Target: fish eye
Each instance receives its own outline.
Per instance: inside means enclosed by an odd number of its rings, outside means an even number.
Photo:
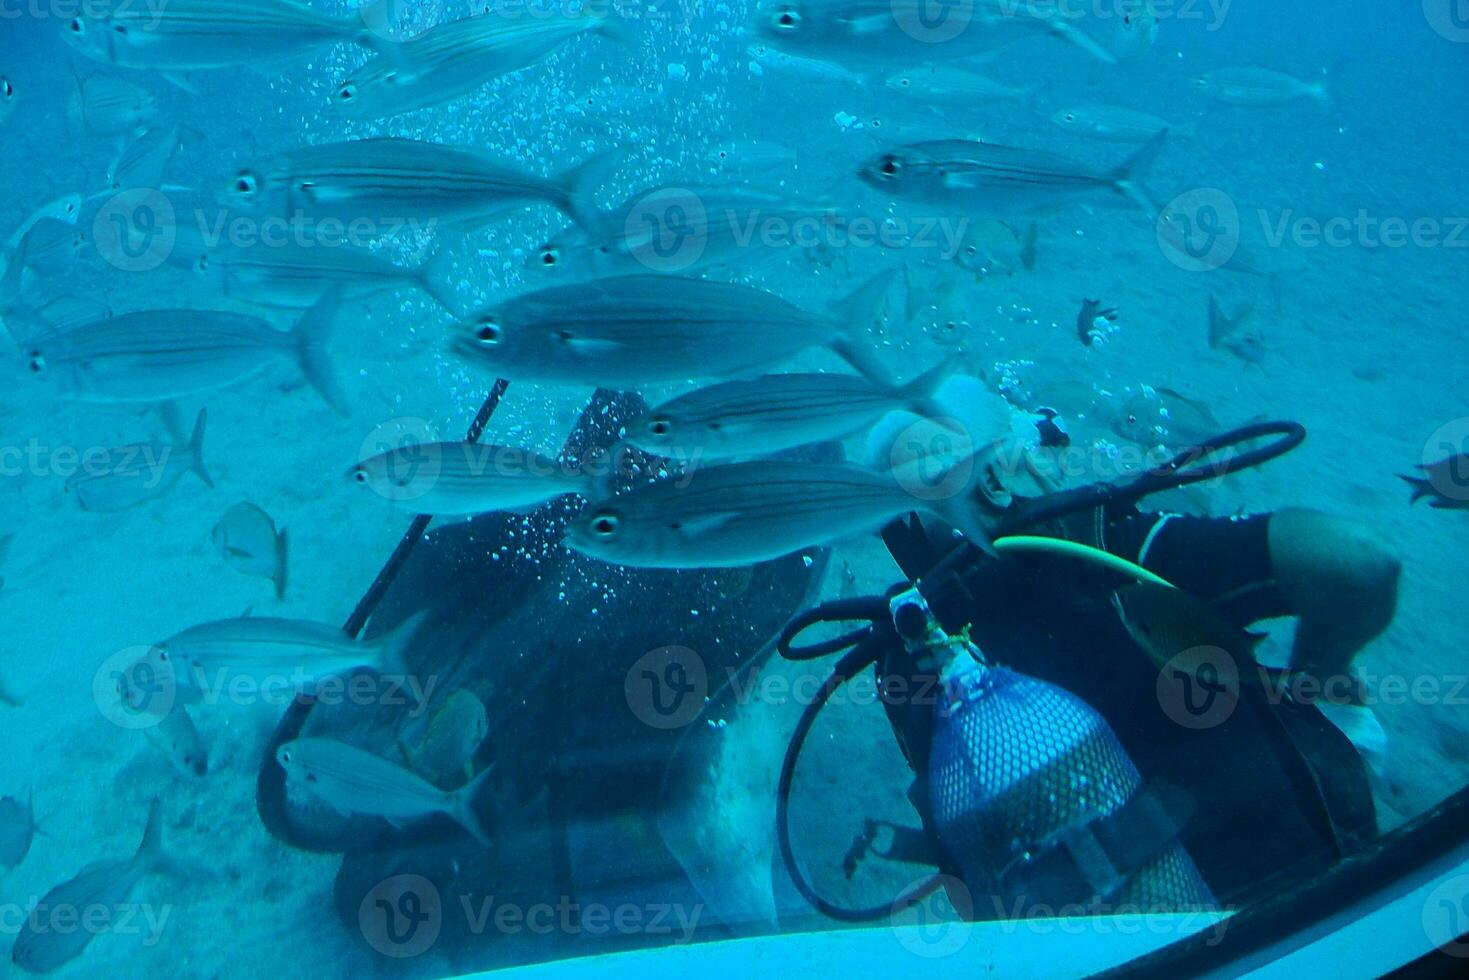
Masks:
[[[475,338],[479,345],[485,347],[493,347],[499,345],[503,338],[503,330],[499,323],[491,316],[480,320],[475,333]]]
[[[113,25],[113,31],[117,34],[125,36],[128,32],[128,27],[124,24],[118,23]]]
[[[254,175],[246,170],[237,175],[234,186],[236,193],[247,196],[254,195],[258,189],[258,183]]]
[[[543,267],[550,268],[556,266],[559,262],[560,254],[559,249],[553,247],[549,247],[542,250],[540,254],[540,261]]]
[[[209,259],[207,255],[200,255],[195,264],[196,271],[203,273],[207,272],[209,268]]]
[[[80,36],[84,35],[86,31],[86,26],[84,21],[79,16],[71,21],[69,28],[73,34]]]
[[[38,351],[34,351],[30,353],[29,363],[29,367],[32,373],[38,374],[43,373],[46,367],[45,359],[42,353]]]
[[[782,5],[774,11],[772,21],[773,26],[778,33],[793,34],[800,29],[802,18],[798,10],[791,5]]]
[[[659,417],[649,420],[647,428],[649,433],[655,436],[662,437],[670,434],[673,427],[670,419]]]
[[[14,96],[14,88],[7,78],[0,78],[0,93],[4,98],[8,99]]]
[[[355,83],[347,82],[339,89],[338,96],[341,102],[346,103],[352,102],[357,97],[357,87]]]
[[[1066,113],[1063,118],[1068,122],[1073,122],[1077,119],[1074,113]]]
[[[353,468],[350,472],[349,476],[355,482],[361,485],[367,484],[369,479],[365,467],[360,465]]]
[[[1137,424],[1138,420],[1137,416],[1134,414],[1128,414],[1126,421],[1128,425],[1133,425]]]
[[[899,174],[902,168],[901,162],[894,156],[889,155],[881,158],[878,169],[879,173],[885,178],[894,178]]]
[[[597,536],[604,538],[612,537],[616,533],[619,522],[617,517],[610,513],[602,513],[592,520],[590,527]]]
[[[280,760],[283,764],[292,762],[292,754],[290,750],[286,749],[282,749],[280,753]]]

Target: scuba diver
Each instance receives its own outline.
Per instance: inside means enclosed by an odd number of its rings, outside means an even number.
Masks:
[[[1001,530],[991,555],[957,538],[953,529],[914,515],[885,527],[882,538],[907,580],[880,597],[837,600],[804,613],[787,626],[779,650],[792,660],[845,651],[821,695],[805,712],[786,757],[777,804],[779,842],[788,871],[802,895],[826,915],[853,922],[885,917],[943,886],[962,918],[993,919],[1036,908],[1183,910],[1231,908],[1329,867],[1375,837],[1378,824],[1362,745],[1382,736],[1352,669],[1354,657],[1388,626],[1394,614],[1401,563],[1355,522],[1300,508],[1242,517],[1202,517],[1143,510],[1145,496],[1260,464],[1297,446],[1306,433],[1295,423],[1266,423],[1221,436],[1122,486],[1103,484],[1061,491],[1030,458],[1012,475],[989,456],[972,488]],[[894,732],[915,777],[909,796],[923,821],[921,830],[869,820],[843,862],[849,880],[861,862],[884,859],[936,866],[938,872],[881,908],[847,909],[816,892],[790,847],[788,802],[801,745],[831,693],[871,664]],[[1281,616],[1297,620],[1288,665],[1269,668],[1256,660],[1252,625]],[[832,641],[794,644],[812,624],[867,621]],[[1271,446],[1239,452],[1236,447],[1274,434]],[[1026,480],[1037,495],[1019,495]]]

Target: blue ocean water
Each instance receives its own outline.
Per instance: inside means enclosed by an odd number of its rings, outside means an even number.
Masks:
[[[565,526],[587,503],[552,494],[470,520],[413,523],[426,446],[461,439],[502,374],[509,382],[483,429],[484,443],[560,458],[569,470],[622,436],[646,407],[714,382],[764,371],[853,372],[824,342],[728,371],[701,351],[747,350],[784,335],[741,306],[750,335],[726,324],[725,346],[691,347],[688,373],[600,386],[493,364],[451,350],[451,339],[483,327],[481,312],[546,287],[588,282],[576,269],[542,269],[547,242],[579,242],[571,216],[545,204],[507,206],[491,220],[400,225],[398,217],[349,200],[333,216],[366,221],[363,254],[410,269],[432,262],[452,312],[409,282],[345,297],[327,348],[348,412],[336,413],[284,355],[223,384],[97,401],[98,384],[36,369],[57,336],[150,310],[231,311],[286,330],[328,285],[308,278],[306,303],[261,302],[259,283],[220,278],[229,246],[261,240],[267,257],[301,227],[291,215],[237,205],[240,175],[266,175],[279,154],[312,145],[392,136],[468,148],[537,178],[609,158],[589,198],[628,253],[606,271],[687,277],[758,288],[810,312],[835,306],[872,276],[891,275],[882,322],[860,322],[852,336],[882,370],[903,382],[947,362],[959,378],[937,400],[959,428],[910,428],[912,417],[850,427],[766,458],[765,473],[843,455],[868,469],[894,464],[896,430],[953,463],[955,439],[1027,449],[1064,486],[1124,478],[1221,429],[1275,418],[1299,421],[1310,432],[1298,451],[1257,470],[1159,498],[1154,504],[1219,517],[1300,508],[1329,512],[1403,562],[1391,624],[1357,654],[1373,730],[1356,743],[1382,832],[1406,822],[1462,786],[1466,725],[1455,627],[1465,534],[1461,480],[1432,483],[1439,507],[1411,506],[1402,476],[1465,452],[1469,403],[1453,378],[1464,358],[1463,298],[1469,256],[1462,94],[1469,80],[1469,27],[1461,3],[1346,3],[1329,11],[1247,1],[1140,9],[1118,2],[1003,7],[1005,17],[1062,17],[1071,38],[1029,25],[1011,46],[951,57],[965,36],[941,37],[946,20],[974,31],[974,4],[925,8],[917,28],[896,5],[793,4],[804,25],[849,24],[853,10],[876,18],[845,41],[813,49],[769,31],[753,3],[650,3],[613,6],[627,37],[573,36],[467,94],[387,118],[359,118],[332,104],[369,56],[363,44],[274,49],[279,33],[234,65],[170,70],[109,64],[66,40],[78,15],[101,26],[118,3],[0,2],[0,227],[8,267],[32,217],[76,227],[1,286],[7,330],[0,496],[0,713],[10,758],[0,767],[0,797],[33,800],[42,831],[14,867],[0,869],[0,943],[17,975],[53,956],[56,976],[435,976],[629,949],[838,926],[804,902],[784,873],[773,831],[777,776],[799,715],[831,668],[771,657],[769,641],[790,616],[817,601],[881,593],[906,577],[874,531],[827,533],[835,505],[757,535],[762,558],[735,568],[635,568],[565,548]],[[843,904],[885,906],[921,872],[868,862],[844,875],[841,860],[866,817],[912,825],[911,774],[874,697],[836,705],[817,723],[792,807],[801,862]],[[256,683],[186,692],[197,665],[161,666],[156,646],[190,627],[241,618],[364,628],[370,643],[428,609],[401,665],[295,652],[252,672],[226,654],[220,680]],[[919,196],[862,178],[898,149],[971,159],[978,145],[1062,154],[1074,199],[1051,187],[1023,205],[983,208],[1008,192],[960,167]],[[354,745],[439,788],[434,807],[395,783],[331,798],[289,779],[279,748],[298,735]],[[374,37],[398,42],[467,16],[555,24],[587,15],[543,8],[429,0],[373,8]],[[1168,123],[1139,195],[1107,185],[1145,140],[1102,139],[1055,123],[1071,109],[1105,126],[1120,108]],[[164,847],[180,867],[121,865],[86,903],[59,889],[94,861],[128,862],[158,801]],[[202,408],[208,483],[187,470],[149,470],[117,486],[118,447],[178,453]],[[112,186],[119,154],[179,126],[177,152],[156,180]],[[115,132],[99,132],[96,79],[129,83],[155,107]],[[717,262],[691,213],[763,194]],[[931,64],[1008,89],[905,92],[899,76],[938,86]],[[348,475],[379,453],[410,488],[373,493]],[[1256,347],[1209,339],[1209,300],[1252,330]],[[1262,661],[1285,665],[1293,620],[1259,623]],[[1251,100],[1199,84],[1253,66],[1282,74],[1245,77],[1266,94]],[[452,792],[483,776],[467,819],[483,821],[491,848],[468,835]],[[619,489],[709,463],[646,459]],[[282,590],[274,536],[231,509],[249,503],[287,533]],[[1041,408],[1060,413],[1066,452],[1042,445]],[[770,217],[799,210],[813,239],[784,248],[788,228]],[[605,364],[617,353],[555,333],[585,364]],[[128,695],[140,683],[171,698],[166,719]],[[90,504],[74,479],[89,459],[104,461]],[[1062,944],[1034,975],[1078,975]],[[109,911],[93,926],[69,926],[66,915],[93,906]],[[30,838],[18,809],[0,842]],[[324,14],[358,16],[336,0],[310,0]],[[348,678],[405,677],[353,693]],[[1246,560],[1227,551],[1200,556],[1203,566]],[[1004,165],[1031,175],[1043,165],[1033,155]],[[1077,325],[1089,299],[1112,314]]]

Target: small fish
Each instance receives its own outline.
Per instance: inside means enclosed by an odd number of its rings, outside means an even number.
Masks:
[[[1136,582],[1113,593],[1112,602],[1128,632],[1159,669],[1171,663],[1174,667],[1193,671],[1218,660],[1221,650],[1231,661],[1219,677],[1220,682],[1231,686],[1231,693],[1238,693],[1238,682],[1258,682],[1261,678],[1254,650],[1264,636],[1250,633],[1223,618],[1210,604],[1176,588],[1149,582]]]
[[[723,383],[673,398],[628,423],[626,441],[650,453],[692,460],[771,454],[800,445],[842,438],[866,429],[888,412],[907,409],[921,415],[945,417],[948,413],[931,401],[934,392],[949,376],[956,366],[947,360],[906,385],[896,386],[859,376],[836,374],[780,374]]]
[[[381,757],[339,741],[320,738],[304,738],[279,746],[275,757],[287,775],[287,786],[315,798],[342,815],[356,814],[380,817],[399,827],[435,814],[447,814],[483,845],[490,846],[492,842],[474,807],[476,797],[487,783],[494,769],[486,769],[471,781],[453,792],[439,789],[417,775]]]
[[[362,16],[342,18],[330,17],[293,0],[168,0],[162,3],[124,3],[89,5],[66,25],[62,35],[77,51],[97,61],[116,66],[175,72],[224,68],[267,62],[340,42],[356,43],[383,54],[396,50],[398,44],[369,29]]]
[[[1145,385],[1121,404],[1113,419],[1113,431],[1119,436],[1148,448],[1162,444],[1173,445],[1191,445],[1220,434],[1222,427],[1206,404],[1186,397],[1169,388],[1156,388]]]
[[[0,76],[0,125],[13,113],[19,99],[18,93],[8,77]]]
[[[192,434],[185,446],[155,442],[135,444],[108,450],[103,454],[84,454],[77,470],[65,482],[65,492],[74,495],[82,509],[96,513],[114,513],[165,495],[188,472],[192,472],[212,490],[214,483],[205,463],[202,449],[208,413],[201,408]]]
[[[401,267],[369,250],[342,242],[304,240],[277,245],[262,243],[246,246],[223,244],[201,252],[194,248],[178,254],[189,261],[192,268],[227,294],[270,307],[302,310],[313,306],[335,287],[340,287],[343,300],[356,300],[404,287],[417,288],[448,312],[457,315],[451,253],[441,249],[416,268]]]
[[[78,81],[67,108],[67,118],[71,125],[92,136],[111,137],[128,135],[149,123],[159,112],[155,98],[148,90],[125,80],[99,73]]]
[[[1252,304],[1232,317],[1226,315],[1217,297],[1211,294],[1209,302],[1209,318],[1208,341],[1211,349],[1225,349],[1247,363],[1260,364],[1265,359],[1266,348],[1263,336],[1254,322],[1256,312]]]
[[[288,573],[288,537],[285,529],[277,530],[275,522],[265,511],[253,504],[242,502],[232,507],[212,529],[211,538],[217,550],[226,561],[242,573],[267,578],[273,582],[278,600],[285,597]]]
[[[705,152],[704,161],[711,168],[723,174],[751,176],[789,168],[797,162],[796,152],[785,145],[769,141],[751,140],[740,140],[717,145]]]
[[[1117,6],[1112,9],[1113,15],[1107,20],[1111,30],[1102,37],[1102,44],[1120,63],[1136,60],[1151,51],[1157,40],[1159,29],[1159,17],[1153,0],[1118,0]]]
[[[944,140],[911,144],[884,151],[861,166],[857,176],[865,183],[896,198],[930,204],[974,217],[1003,218],[1055,208],[1092,199],[1119,195],[1137,204],[1150,216],[1158,210],[1143,182],[1168,134],[1164,130],[1120,165],[1108,170],[1057,154],[994,144],[960,140]]]
[[[210,622],[191,627],[154,646],[153,656],[164,660],[201,690],[223,673],[263,680],[284,677],[300,682],[308,694],[321,680],[342,677],[364,668],[392,678],[407,676],[404,655],[428,614],[420,612],[387,634],[371,641],[352,640],[335,626],[308,621],[263,617],[248,617]]]
[[[1104,309],[1100,300],[1084,299],[1077,318],[1077,335],[1084,346],[1091,347],[1098,341],[1106,338],[1110,332],[1110,325],[1119,317],[1119,310],[1112,308]]]
[[[606,562],[634,567],[673,568],[741,567],[828,545],[855,535],[876,531],[892,519],[915,511],[933,515],[960,529],[977,545],[987,548],[990,538],[983,515],[960,486],[951,494],[910,492],[910,487],[932,487],[929,475],[883,473],[855,465],[763,460],[697,468],[685,475],[666,478],[592,505],[567,527],[566,542],[572,550]]]
[[[886,371],[852,340],[853,326],[870,322],[892,278],[882,274],[862,285],[828,314],[808,313],[773,294],[747,285],[665,275],[630,275],[552,287],[525,294],[484,311],[461,324],[453,350],[509,379],[596,385],[625,390],[649,383],[748,374],[809,348],[827,347],[871,377],[883,377]]]
[[[712,265],[747,265],[771,257],[782,249],[827,238],[826,229],[842,225],[842,218],[829,203],[791,201],[777,195],[736,188],[669,185],[637,192],[605,214],[603,234],[590,235],[576,227],[566,229],[527,257],[527,267],[538,272],[585,278],[653,271],[670,271],[667,265],[676,265],[676,271],[686,272]]]
[[[1426,476],[1401,476],[1413,489],[1410,504],[1428,497],[1430,508],[1469,510],[1469,454],[1458,454],[1431,464],[1422,464],[1418,467]]]
[[[505,12],[494,6],[465,19],[438,25],[396,47],[390,54],[372,58],[338,88],[333,105],[359,118],[383,118],[442,104],[479,89],[494,79],[537,63],[572,38],[591,33],[628,45],[633,39],[622,17],[586,8],[582,16],[534,16],[522,11]]]
[[[150,808],[142,843],[133,857],[125,860],[101,861],[89,864],[74,878],[52,889],[40,900],[35,913],[28,915],[20,927],[11,955],[12,962],[23,971],[39,974],[53,972],[80,955],[96,935],[111,928],[113,916],[122,914],[131,893],[145,877],[156,874],[182,878],[188,874],[165,850],[162,838],[162,816],[159,801],[155,799]],[[50,916],[58,910],[71,910],[81,917],[87,928],[54,929]]]
[[[399,735],[399,745],[412,770],[437,786],[463,782],[471,776],[474,755],[488,734],[489,724],[485,706],[476,696],[464,689],[458,689],[450,694],[426,722],[417,724]]]
[[[1225,68],[1202,76],[1197,80],[1197,87],[1207,99],[1224,104],[1249,107],[1265,107],[1276,106],[1302,99],[1309,99],[1329,108],[1331,101],[1327,80],[1324,76],[1320,81],[1308,82],[1274,70],[1254,67]]]
[[[1145,143],[1165,131],[1174,136],[1193,137],[1196,129],[1194,124],[1179,126],[1152,115],[1124,108],[1099,105],[1088,105],[1059,110],[1051,116],[1052,122],[1069,133],[1104,142],[1136,144]]]
[[[1008,101],[1022,103],[1033,99],[1036,90],[1032,88],[1019,88],[1008,86],[968,70],[944,64],[928,63],[887,77],[884,83],[887,89],[924,105],[967,108],[986,103]]]
[[[39,275],[48,278],[72,272],[75,268],[77,258],[81,255],[87,240],[85,235],[74,222],[48,217],[39,221],[27,232],[17,253],[24,256],[24,266]]]
[[[400,446],[360,462],[349,470],[347,478],[412,513],[448,517],[464,517],[496,511],[522,511],[568,494],[588,494],[590,483],[586,475],[552,458],[518,448],[466,442],[447,442]]]
[[[547,203],[590,231],[600,230],[600,215],[591,194],[624,159],[620,150],[593,158],[552,178],[540,178],[501,162],[486,153],[472,149],[396,137],[381,137],[315,145],[290,151],[237,174],[227,192],[227,199],[245,208],[267,208],[282,216],[333,217],[348,221],[367,219],[389,224],[410,221],[438,222],[463,230],[472,230],[532,203]]]
[[[207,775],[209,763],[208,749],[198,731],[193,719],[182,702],[175,702],[168,712],[159,717],[156,724],[144,728],[145,735],[150,742],[168,757],[170,761],[179,771],[201,777]]]
[[[864,76],[834,61],[796,56],[767,44],[753,44],[747,47],[746,52],[750,59],[752,73],[759,75],[766,71],[799,79],[829,83],[865,85],[866,80]]]
[[[236,384],[283,360],[295,361],[307,381],[337,410],[346,415],[346,402],[337,385],[325,346],[335,322],[340,290],[336,290],[304,314],[293,331],[279,331],[260,318],[232,312],[204,310],[158,310],[130,313],[81,325],[37,339],[28,355],[30,373],[58,385],[63,393],[81,401],[104,403],[156,403]]]
[[[35,817],[32,793],[24,803],[13,797],[0,798],[0,868],[12,869],[20,865],[29,853],[35,836],[39,833],[44,836],[44,832]]]
[[[14,230],[6,243],[6,249],[15,249],[37,223],[47,219],[61,220],[75,225],[81,212],[83,201],[82,195],[77,192],[63,196],[38,209],[29,216],[27,220]]]
[[[1007,223],[993,220],[968,221],[953,259],[957,265],[981,278],[996,274],[1012,274],[1019,270],[1034,271],[1037,256],[1038,224],[1034,221],[1027,222],[1018,230]]]
[[[111,190],[118,191],[139,188],[159,189],[162,185],[168,168],[183,145],[203,142],[203,134],[188,127],[174,125],[170,126],[152,126],[142,131],[122,147],[108,168],[106,176]]]

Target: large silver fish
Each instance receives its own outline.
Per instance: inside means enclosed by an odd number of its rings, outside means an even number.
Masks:
[[[305,314],[293,331],[278,331],[259,318],[232,312],[200,310],[164,310],[137,312],[84,324],[36,339],[28,356],[31,373],[58,385],[64,394],[82,401],[106,403],[155,403],[235,384],[283,360],[296,362],[306,379],[332,407],[345,414],[347,408],[332,371],[325,346],[336,317],[338,296],[333,292]]]
[[[158,442],[140,443],[107,450],[105,454],[84,454],[77,470],[65,483],[66,492],[75,496],[82,509],[98,513],[110,513],[126,509],[163,495],[189,471],[211,488],[215,485],[202,456],[207,412],[201,408],[192,434],[185,446]]]
[[[307,738],[285,743],[276,751],[276,759],[286,773],[288,786],[318,800],[342,815],[358,814],[382,817],[398,827],[435,814],[447,814],[476,839],[489,847],[492,842],[475,809],[475,798],[494,770],[486,769],[470,782],[453,791],[444,791],[404,768],[367,751],[331,739]]]
[[[468,231],[532,203],[547,203],[591,231],[602,227],[591,193],[623,158],[620,151],[597,157],[552,178],[537,177],[501,162],[478,150],[396,137],[381,137],[311,146],[286,152],[256,167],[238,172],[226,196],[239,206],[313,218],[334,217],[345,221],[372,220],[382,222],[433,221]]]
[[[662,403],[627,424],[626,441],[651,453],[693,460],[769,454],[804,444],[839,439],[868,428],[886,413],[905,409],[927,415],[947,415],[930,400],[936,388],[947,378],[955,366],[946,362],[901,387],[861,376],[830,373],[770,375],[753,379],[732,381],[696,390]]]
[[[1003,218],[1057,208],[1084,200],[1121,195],[1153,215],[1158,210],[1143,182],[1167,136],[1167,130],[1158,133],[1125,162],[1109,171],[1059,154],[1001,145],[960,140],[941,140],[904,145],[880,154],[860,167],[858,175],[863,182],[898,199],[920,202],[974,218]]]
[[[877,530],[894,518],[916,511],[932,514],[963,531],[976,545],[987,547],[991,538],[984,517],[959,481],[947,492],[930,492],[942,486],[917,470],[901,474],[879,472],[855,465],[776,461],[753,461],[694,469],[690,475],[670,477],[592,505],[568,527],[566,541],[573,550],[607,562],[636,567],[698,568],[746,566]]]
[[[1059,38],[1104,62],[1113,63],[1117,59],[1079,27],[1055,4],[1021,4],[1011,0],[974,0],[964,3],[939,4],[928,0],[772,0],[756,8],[757,30],[772,43],[801,54],[860,64],[886,64],[967,58],[1031,37],[1048,35]]]
[[[343,300],[354,300],[406,287],[418,289],[451,314],[458,315],[450,264],[453,256],[442,249],[416,268],[400,266],[372,251],[343,242],[302,240],[279,243],[258,242],[247,246],[222,243],[211,249],[199,242],[187,251],[176,249],[174,254],[187,260],[190,267],[225,294],[266,306],[290,309],[311,308],[334,288],[340,288]]]
[[[588,33],[626,42],[630,36],[620,17],[586,8],[578,15],[559,9],[556,16],[535,16],[527,8],[508,12],[492,4],[485,12],[434,27],[404,43],[390,54],[372,58],[339,87],[333,104],[357,117],[380,118],[439,105],[474,91],[497,77],[533,65],[569,39]]]
[[[151,805],[142,843],[130,859],[94,862],[88,865],[74,878],[50,890],[21,924],[11,954],[12,962],[23,971],[39,974],[53,972],[80,955],[96,935],[108,930],[137,885],[147,876],[155,874],[183,877],[187,874],[165,850],[162,838],[162,818],[159,802],[155,799]],[[59,910],[70,910],[73,915],[85,913],[86,928],[58,928],[52,917]]]
[[[408,674],[404,656],[427,615],[420,612],[386,634],[371,641],[353,640],[335,626],[310,621],[262,617],[247,617],[210,622],[191,627],[154,646],[150,655],[173,665],[174,675],[200,689],[211,689],[221,673],[260,680],[285,677],[298,680],[308,693],[324,679],[342,677],[364,668],[397,678]]]
[[[285,529],[277,530],[274,520],[263,510],[254,504],[241,502],[230,509],[212,529],[211,540],[223,558],[242,573],[267,578],[274,584],[277,598],[284,598],[288,574],[289,553],[288,536]]]
[[[531,508],[564,495],[589,492],[589,477],[556,460],[524,449],[466,442],[443,442],[394,448],[356,464],[349,472],[349,479],[411,513],[448,517],[462,517],[497,511],[513,511]]]
[[[88,4],[63,28],[63,36],[82,54],[109,65],[170,72],[215,69],[267,62],[339,42],[354,42],[384,53],[395,49],[397,43],[370,29],[361,16],[335,18],[292,0],[167,0],[153,3],[131,2]]]
[[[866,307],[870,318],[890,279],[882,275],[862,286],[839,305],[848,313],[814,314],[805,311],[775,295],[750,286],[674,276],[640,275],[608,278],[549,288],[523,295],[486,310],[461,325],[453,349],[507,378],[627,389],[650,383],[752,374],[808,348],[827,347],[872,377],[884,377],[884,369],[852,339]]]
[[[652,272],[686,272],[714,265],[750,265],[794,246],[815,247],[829,240],[828,229],[841,226],[843,218],[831,203],[802,203],[779,195],[746,189],[692,185],[666,185],[637,192],[603,215],[603,234],[592,235],[573,225],[527,256],[527,268],[540,273],[554,273],[580,278]]]

